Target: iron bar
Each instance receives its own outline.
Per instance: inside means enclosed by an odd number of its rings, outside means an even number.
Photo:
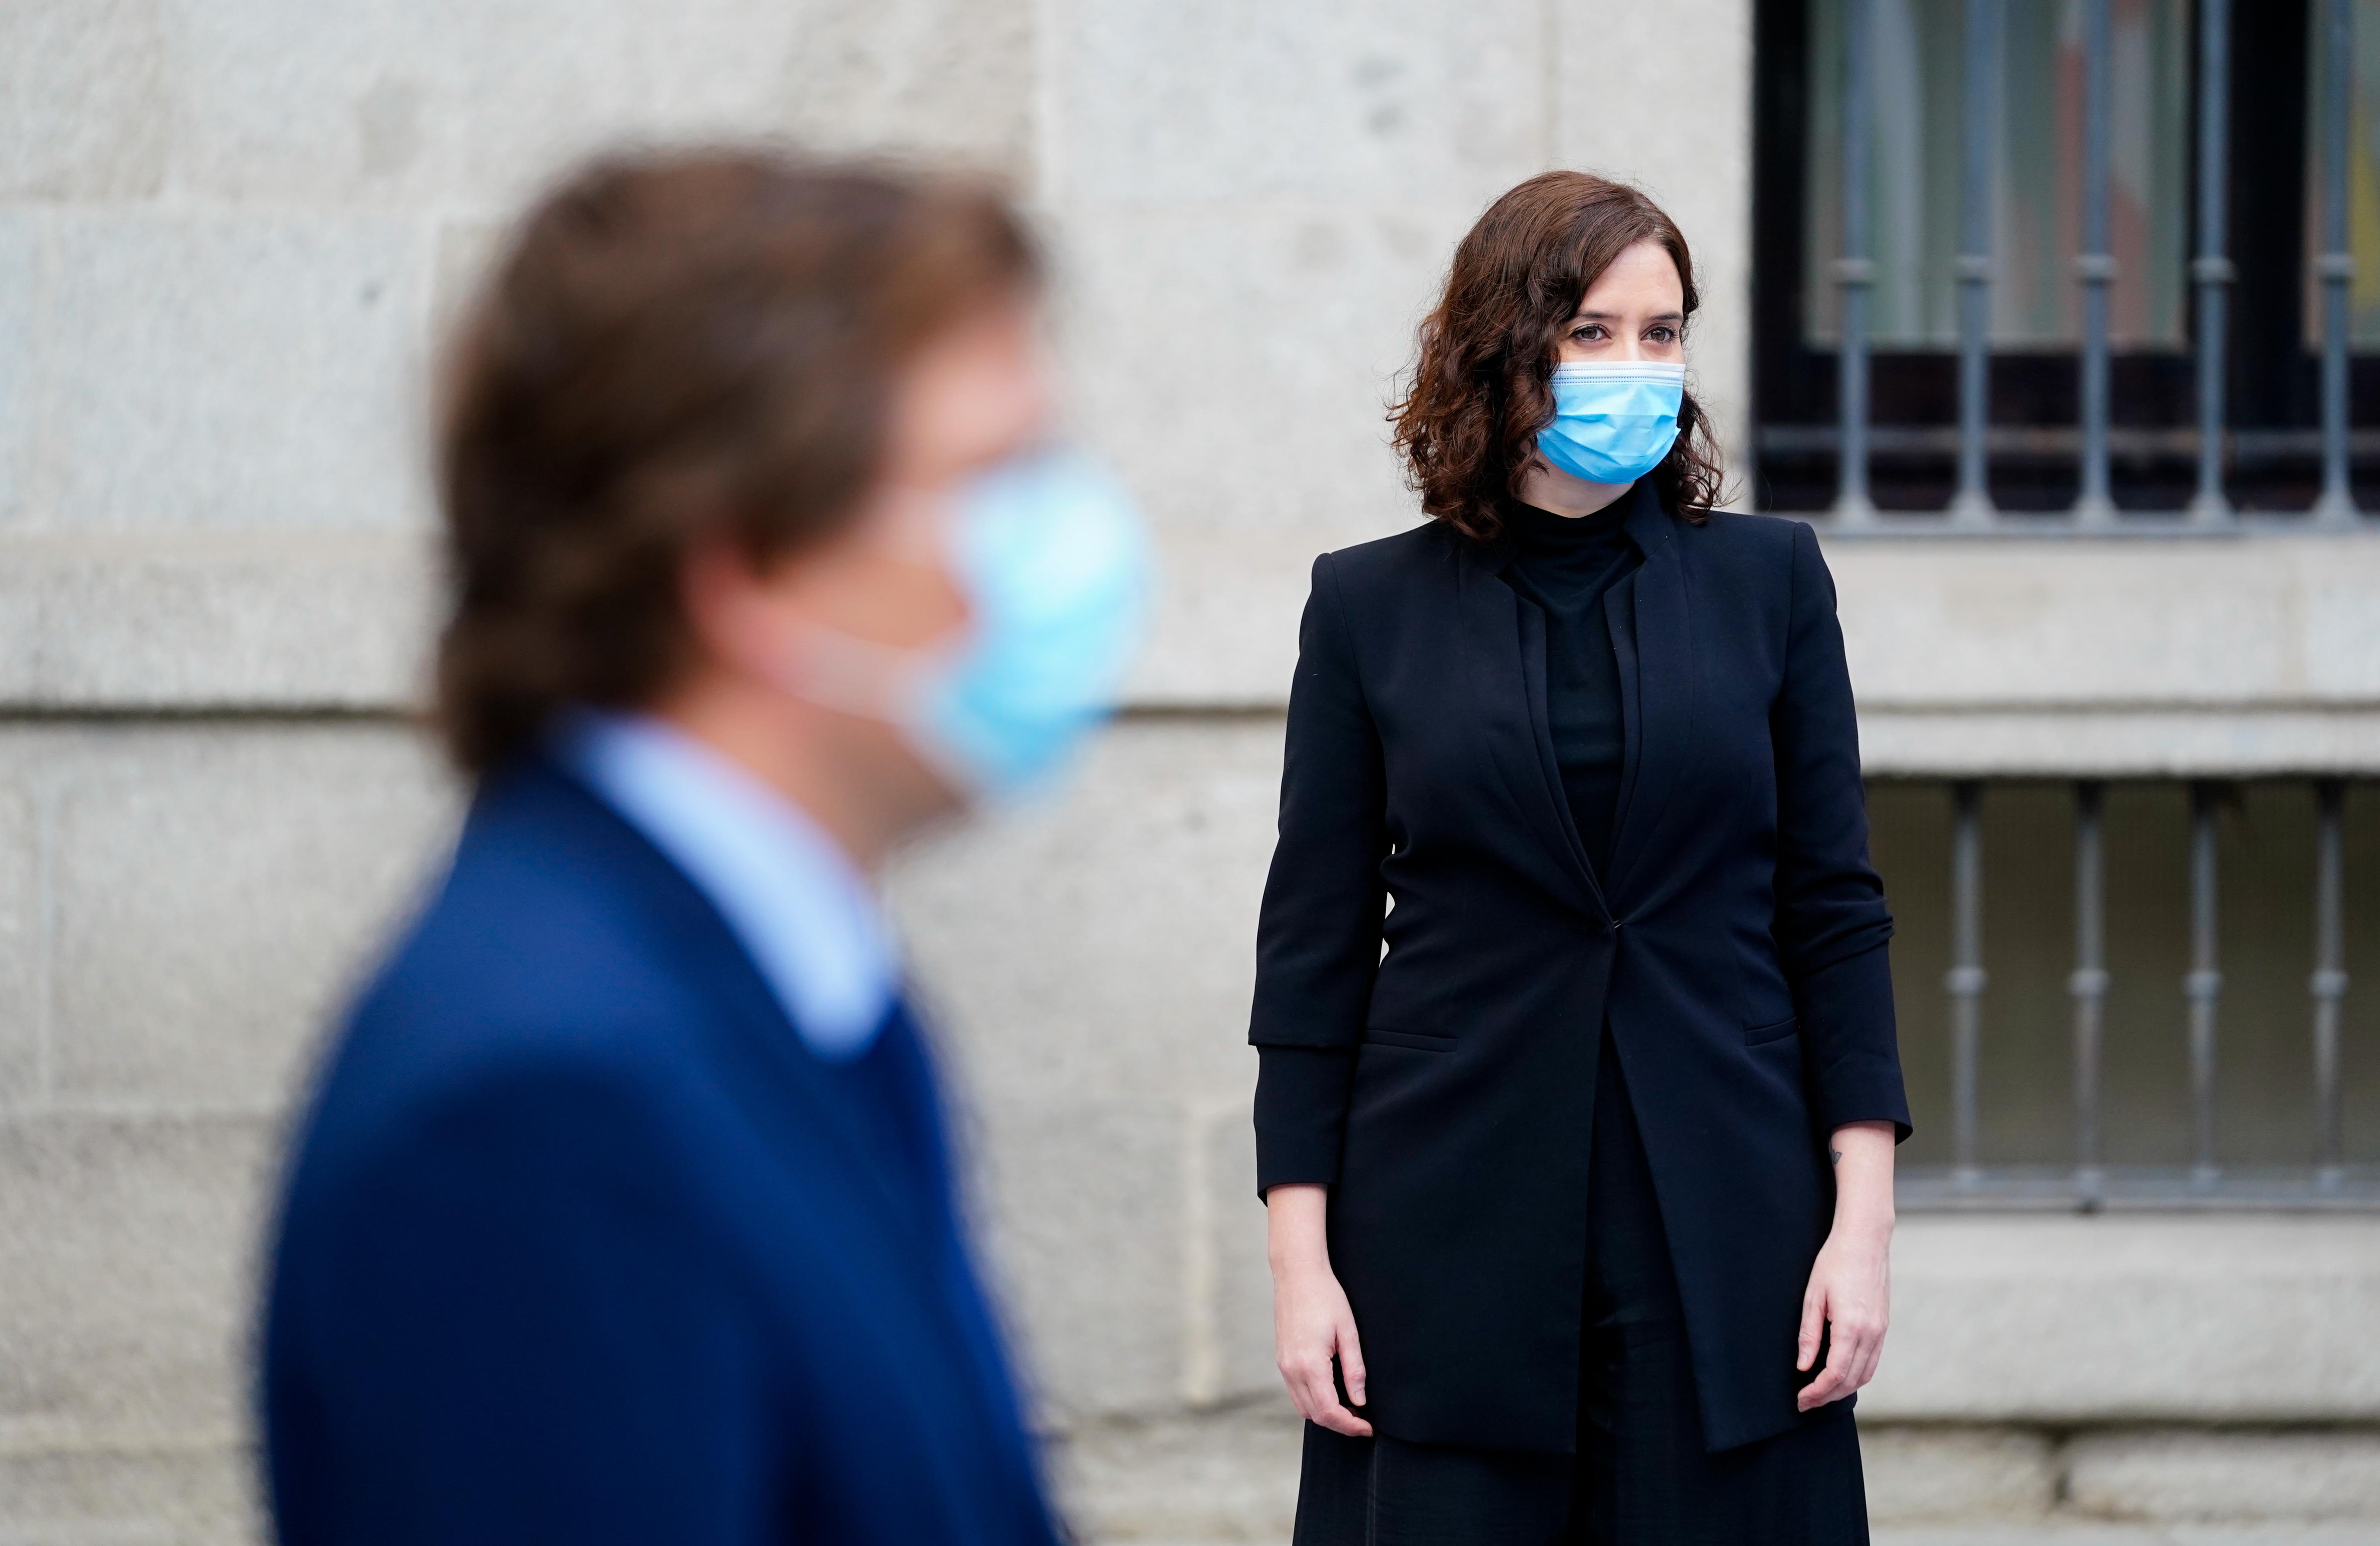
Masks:
[[[2197,254],[2191,270],[2196,291],[2196,354],[2199,432],[2198,485],[2189,506],[2190,520],[2200,526],[2226,526],[2234,518],[2222,484],[2226,338],[2228,290],[2235,273],[2226,252],[2230,19],[2230,0],[2199,0],[2198,210]]]
[[[2349,981],[2344,968],[2344,785],[2335,778],[2316,783],[2316,885],[2315,907],[2316,962],[2310,982],[2313,1004],[2317,1141],[2315,1191],[2333,1195],[2344,1188],[2344,1167],[2339,1068],[2341,1003]]]
[[[1965,0],[1961,137],[1961,237],[1958,262],[1960,343],[1958,488],[1949,506],[1951,524],[1962,528],[1990,527],[1995,513],[1988,487],[1989,337],[1992,266],[1991,198],[1999,99],[2001,0]]]
[[[1842,244],[1835,275],[1841,291],[1841,335],[1839,355],[1839,420],[1840,427],[1839,491],[1832,513],[1839,526],[1872,525],[1876,515],[1869,489],[1869,362],[1868,311],[1874,274],[1868,219],[1874,0],[1846,0],[1842,152]]]
[[[2192,967],[2184,984],[2189,1004],[2189,1051],[2192,1099],[2192,1184],[2195,1190],[2211,1190],[2219,1179],[2216,1143],[2216,1090],[2217,1013],[2222,979],[2219,969],[2217,925],[2217,836],[2222,791],[2214,782],[2201,781],[2192,784],[2190,862]]]
[[[2109,480],[2109,290],[2116,274],[2116,262],[2109,249],[2109,209],[2111,175],[2112,55],[2111,0],[2084,0],[2084,165],[2082,184],[2082,250],[2075,262],[2082,290],[2081,410],[2082,436],[2080,491],[2072,512],[2078,525],[2103,529],[2116,521]]]
[[[2102,839],[2104,785],[2093,779],[2076,784],[2075,856],[2076,964],[2068,985],[2072,1003],[2076,1161],[2075,1191],[2084,1209],[2096,1208],[2106,1194],[2101,1129],[2104,1004],[2109,979],[2105,964],[2105,887]]]
[[[1951,1027],[1954,1184],[1963,1188],[1976,1185],[1983,1178],[1978,1160],[1979,1104],[1980,1004],[1986,980],[1983,965],[1981,782],[1967,780],[1953,783],[1952,880],[1952,965],[1946,976]]]
[[[2321,0],[2324,70],[2319,88],[2324,249],[2316,264],[2324,292],[2324,346],[2321,393],[2324,485],[2314,508],[2315,524],[2330,530],[2355,526],[2356,511],[2349,478],[2348,433],[2350,286],[2355,270],[2349,239],[2348,200],[2354,0]]]

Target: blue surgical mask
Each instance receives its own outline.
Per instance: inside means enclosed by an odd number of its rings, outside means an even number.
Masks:
[[[1135,506],[1117,482],[1078,454],[1045,449],[993,469],[962,491],[953,535],[952,568],[972,613],[967,629],[951,642],[908,651],[824,630],[815,631],[795,676],[794,690],[818,702],[885,720],[962,794],[979,803],[1024,795],[1056,773],[1083,738],[1111,712],[1144,629],[1151,589],[1149,544]]]
[[[1551,466],[1581,479],[1600,483],[1631,483],[1653,470],[1667,456],[1676,437],[1684,382],[1684,365],[1649,362],[1596,361],[1560,364],[1552,373],[1555,417],[1537,435],[1536,449]]]

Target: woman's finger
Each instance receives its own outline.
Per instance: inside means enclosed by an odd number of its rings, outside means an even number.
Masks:
[[[1828,1362],[1820,1375],[1804,1393],[1817,1396],[1804,1410],[1861,1390],[1872,1379],[1880,1353],[1881,1333],[1877,1327],[1862,1320],[1845,1323],[1838,1321],[1830,1326]]]
[[[1856,1388],[1864,1388],[1875,1377],[1879,1368],[1884,1337],[1882,1328],[1877,1328],[1870,1333],[1864,1350],[1863,1361],[1859,1369]]]
[[[1327,1363],[1320,1370],[1308,1372],[1305,1389],[1307,1415],[1310,1419],[1322,1426],[1337,1430],[1336,1416],[1341,1409],[1331,1384]]]
[[[1303,1379],[1285,1368],[1282,1372],[1286,1388],[1294,1407],[1301,1418],[1311,1421],[1315,1415],[1312,1409],[1312,1402]]]
[[[1826,1306],[1826,1296],[1819,1285],[1814,1282],[1806,1292],[1798,1341],[1797,1370],[1807,1371],[1812,1368],[1818,1349]]]
[[[1311,1388],[1318,1408],[1313,1420],[1331,1430],[1353,1437],[1366,1437],[1371,1434],[1371,1427],[1340,1403],[1327,1367],[1318,1383]]]
[[[1336,1333],[1341,1372],[1350,1402],[1359,1407],[1366,1402],[1366,1371],[1354,1324],[1351,1318],[1341,1321]]]
[[[1305,1384],[1310,1419],[1334,1431],[1344,1433],[1352,1432],[1349,1425],[1354,1419],[1339,1400],[1335,1386],[1331,1363],[1327,1354],[1307,1369]]]

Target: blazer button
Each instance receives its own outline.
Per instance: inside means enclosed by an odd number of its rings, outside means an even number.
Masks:
[[[1607,922],[1607,932],[1615,935],[1619,933],[1623,926],[1621,920],[1613,918]]]

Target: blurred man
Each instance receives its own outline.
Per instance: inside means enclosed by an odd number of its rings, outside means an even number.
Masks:
[[[477,793],[449,875],[357,1006],[334,1049],[289,1175],[264,1324],[262,1385],[273,1506],[285,1542],[1049,1542],[1055,1533],[1014,1388],[954,1205],[934,1076],[874,894],[873,875],[898,841],[958,809],[1034,782],[1097,717],[1126,655],[1143,588],[1137,529],[1107,484],[1050,450],[1033,249],[1007,204],[967,182],[722,151],[615,160],[589,169],[532,213],[459,339],[441,447],[454,596],[439,654],[441,725]]]

